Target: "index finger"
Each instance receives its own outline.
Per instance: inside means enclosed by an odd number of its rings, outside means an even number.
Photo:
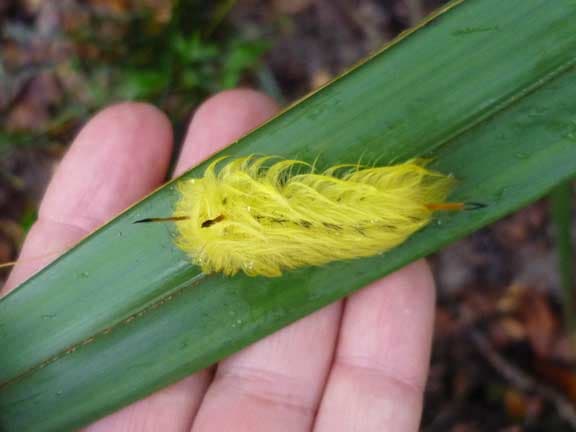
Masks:
[[[350,296],[346,303],[339,340],[332,368],[317,418],[315,431],[319,432],[358,431],[416,431],[420,422],[422,402],[430,355],[434,312],[434,284],[427,264],[422,260],[403,268]]]
[[[40,207],[38,219],[28,234],[17,264],[10,275],[2,293],[5,294],[46,265],[86,235],[160,184],[165,176],[172,148],[172,137],[171,126],[165,115],[151,105],[139,103],[123,103],[106,108],[91,119],[81,131],[66,154],[50,183]]]

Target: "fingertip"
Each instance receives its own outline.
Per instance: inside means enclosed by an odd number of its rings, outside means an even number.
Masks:
[[[111,119],[117,119],[126,120],[146,118],[163,122],[169,125],[169,120],[165,113],[154,105],[145,102],[131,101],[125,101],[112,104],[100,110],[90,119],[89,123],[99,122],[103,117],[107,122]]]
[[[247,88],[237,88],[239,89],[226,90],[216,94],[206,100],[198,109],[195,116],[201,119],[205,117],[221,116],[227,119],[240,120],[239,123],[244,122],[251,123],[255,121],[264,121],[277,112],[278,108],[278,104],[269,96],[259,91]]]
[[[165,113],[156,107],[150,104],[142,102],[121,102],[109,106],[96,113],[86,124],[82,129],[74,142],[74,147],[78,147],[82,145],[90,145],[97,144],[91,139],[82,139],[87,135],[91,138],[94,134],[98,134],[112,130],[117,128],[123,132],[127,131],[135,133],[153,130],[158,137],[157,143],[161,144],[165,152],[167,144],[171,151],[172,140],[172,129],[170,121]]]
[[[206,100],[198,109],[192,119],[185,139],[183,148],[174,175],[179,175],[191,167],[199,163],[218,151],[234,142],[270,118],[278,112],[279,108],[276,102],[268,96],[258,91],[249,89],[235,89],[221,92]]]

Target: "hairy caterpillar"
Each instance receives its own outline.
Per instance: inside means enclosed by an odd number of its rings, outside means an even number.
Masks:
[[[184,180],[178,183],[180,197],[170,218],[145,219],[137,222],[172,220],[176,222],[178,233],[175,243],[206,273],[221,272],[227,275],[233,275],[240,271],[252,276],[279,277],[283,271],[308,266],[319,266],[332,261],[371,256],[384,252],[404,242],[409,236],[429,223],[434,212],[440,210],[462,210],[466,204],[444,202],[454,183],[453,177],[427,168],[425,160],[417,159],[390,166],[364,168],[357,165],[338,165],[321,172],[315,172],[314,167],[302,161],[251,156],[225,161],[221,158],[209,165],[201,178]]]
[[[173,216],[141,219],[133,223],[176,221],[178,229],[177,245],[206,273],[221,272],[229,276],[241,271],[250,276],[279,277],[283,271],[308,266],[318,266],[333,261],[371,256],[382,253],[402,243],[412,234],[429,223],[435,211],[475,210],[486,206],[480,203],[444,202],[454,183],[453,177],[426,168],[426,160],[414,159],[401,164],[381,167],[365,168],[351,164],[337,165],[318,174],[309,163],[296,160],[281,160],[267,167],[274,157],[245,157],[231,160],[220,170],[218,166],[225,158],[221,158],[210,164],[202,178],[183,180],[178,185],[180,195]],[[16,261],[0,263],[0,269],[14,266]],[[304,168],[306,172],[293,175],[293,168]],[[48,255],[28,259],[42,259]]]

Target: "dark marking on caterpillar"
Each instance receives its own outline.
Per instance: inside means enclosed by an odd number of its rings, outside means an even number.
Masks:
[[[220,215],[215,218],[204,221],[201,225],[202,228],[207,228],[215,224],[216,223],[223,221],[225,219],[224,215]]]
[[[331,223],[323,222],[322,225],[327,228],[330,229],[337,230],[339,231],[343,229],[341,226]]]
[[[267,221],[271,223],[276,223],[281,224],[289,222],[292,222],[288,219],[284,218],[273,217],[267,216],[255,215],[253,216],[256,220],[261,221]]]

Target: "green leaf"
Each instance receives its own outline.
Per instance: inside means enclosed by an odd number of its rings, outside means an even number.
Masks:
[[[333,163],[368,161],[382,165],[420,155],[434,157],[434,168],[455,175],[460,181],[451,199],[486,203],[486,209],[445,215],[394,250],[382,256],[290,272],[281,278],[226,277],[201,274],[172,243],[173,229],[167,224],[132,224],[140,218],[169,215],[177,195],[172,182],[119,216],[0,302],[0,404],[0,428],[4,431],[61,431],[78,427],[211,364],[299,318],[358,289],[368,283],[471,232],[536,199],[576,173],[576,3],[572,0],[470,0],[453,2],[428,21],[335,82],[307,98],[223,152],[228,155],[271,154]],[[206,162],[187,173],[185,177],[201,176]]]
[[[217,58],[219,51],[217,45],[201,39],[197,34],[187,37],[181,34],[176,34],[171,41],[175,53],[179,56],[182,63],[188,63],[192,65],[198,63],[200,63]]]
[[[161,92],[168,87],[171,75],[164,70],[155,70],[147,69],[138,70],[126,68],[120,81],[116,85],[118,94],[123,100],[129,100],[149,98]]]
[[[268,48],[268,44],[261,41],[254,41],[240,40],[232,43],[228,49],[229,53],[225,58],[222,71],[221,86],[224,88],[232,88],[238,84],[243,74],[257,63]]]
[[[554,229],[554,240],[558,265],[558,270],[560,277],[560,284],[563,294],[563,301],[564,323],[569,333],[573,333],[576,329],[576,311],[574,307],[574,288],[575,290],[573,265],[574,259],[574,248],[572,242],[572,224],[573,217],[572,200],[573,196],[572,189],[572,182],[570,181],[559,185],[554,189],[550,195],[551,219],[552,225]]]
[[[24,231],[24,232],[28,232],[37,219],[38,218],[37,211],[35,208],[26,208],[23,214],[20,219],[20,225]]]

